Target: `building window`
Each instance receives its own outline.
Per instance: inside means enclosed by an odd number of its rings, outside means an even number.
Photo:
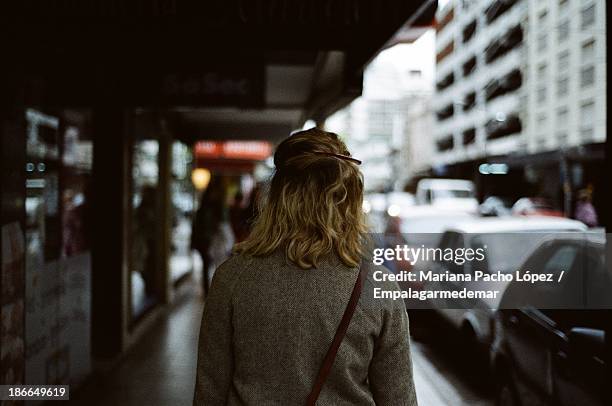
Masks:
[[[589,62],[593,62],[595,58],[594,59],[595,53],[595,40],[589,40],[582,45],[581,61],[582,63]]]
[[[538,66],[538,70],[537,75],[538,81],[545,81],[546,79],[546,73],[547,67],[546,63],[543,63]]]
[[[420,70],[410,70],[409,72],[409,76],[415,78],[420,78],[422,75],[422,71]]]
[[[569,67],[569,57],[570,55],[568,50],[559,53],[558,60],[558,67],[559,71],[564,71],[568,69]]]
[[[467,145],[471,144],[475,142],[476,134],[476,129],[473,127],[466,130],[462,132],[463,138],[463,145]]]
[[[489,24],[511,8],[519,0],[495,0],[485,11],[485,13],[487,24]]]
[[[436,30],[437,33],[441,32],[454,18],[454,8],[452,8],[446,13],[444,17],[441,18],[437,25]]]
[[[463,39],[463,43],[467,43],[474,35],[476,31],[477,25],[477,20],[473,20],[473,21],[465,26],[462,33]]]
[[[463,111],[468,111],[472,109],[476,104],[476,94],[475,92],[471,92],[464,97],[463,102]]]
[[[476,57],[474,56],[470,58],[462,65],[463,71],[463,76],[466,77],[473,73],[475,69],[477,62]]]
[[[436,56],[436,63],[439,63],[452,53],[454,49],[454,41],[451,40]]]
[[[537,90],[537,100],[538,102],[542,102],[546,100],[546,87],[544,86],[540,86]]]
[[[595,67],[593,65],[582,68],[581,73],[581,87],[585,87],[593,85],[594,81],[595,73]]]
[[[546,49],[547,45],[547,33],[545,32],[541,33],[540,33],[537,40],[537,49],[540,51],[542,51]]]
[[[511,114],[501,120],[497,118],[494,118],[488,121],[485,125],[485,129],[487,136],[487,140],[495,139],[511,135],[517,133],[521,132],[522,126],[520,118],[515,114]]]
[[[454,74],[455,73],[451,72],[450,73],[438,82],[437,82],[436,86],[437,90],[442,90],[450,86],[454,83]]]
[[[517,47],[517,45],[521,43],[523,39],[523,33],[521,25],[518,24],[507,31],[501,36],[491,41],[485,49],[485,59],[486,63],[490,63]]]
[[[593,126],[594,119],[595,105],[594,101],[589,101],[581,105],[581,117],[580,119],[581,127],[589,127]]]
[[[547,20],[548,13],[547,10],[544,10],[539,14],[538,19],[538,29],[543,30],[541,29],[545,29],[545,27]]]
[[[563,127],[567,124],[568,120],[568,108],[566,107],[560,107],[557,111],[557,123],[556,121],[557,126],[562,127]]]
[[[562,41],[568,38],[570,31],[570,22],[571,21],[567,20],[558,25],[557,29],[558,31],[558,41]]]
[[[447,119],[453,116],[454,112],[454,105],[455,104],[451,103],[445,107],[438,111],[437,112],[436,114],[438,121],[442,121]]]
[[[593,4],[581,10],[581,25],[582,29],[588,28],[590,26],[595,22],[595,4]]]
[[[568,77],[562,77],[557,80],[557,95],[559,96],[563,96],[567,95],[569,88],[569,81]]]
[[[595,104],[592,100],[581,105],[580,122],[580,131],[581,137],[586,138],[591,138],[593,134],[594,123],[595,119]]]
[[[437,141],[437,146],[438,150],[442,152],[445,151],[452,150],[454,146],[454,139],[452,134],[451,134]]]
[[[538,130],[542,131],[545,127],[547,122],[547,117],[545,113],[538,114],[536,126]]]
[[[488,101],[512,91],[518,89],[522,84],[522,75],[520,70],[516,69],[499,78],[493,79],[486,84],[484,91],[485,99]]]

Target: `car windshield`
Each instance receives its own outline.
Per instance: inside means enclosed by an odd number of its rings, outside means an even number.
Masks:
[[[522,233],[511,233],[483,234],[473,235],[471,239],[471,248],[485,248],[486,252],[485,257],[485,261],[479,264],[474,261],[474,268],[489,272],[498,272],[508,273],[516,271],[534,247],[538,246],[540,242],[547,236],[547,233],[541,232],[524,232]]]
[[[441,198],[469,198],[473,197],[473,193],[469,190],[455,189],[434,189],[433,192],[434,198],[440,199]]]

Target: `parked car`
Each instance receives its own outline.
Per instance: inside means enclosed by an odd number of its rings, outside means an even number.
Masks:
[[[510,273],[516,272],[522,262],[540,241],[553,233],[574,232],[584,232],[588,228],[581,222],[564,218],[534,217],[529,219],[512,217],[498,218],[488,217],[456,222],[444,232],[440,240],[439,248],[446,249],[470,248],[475,249],[486,247],[486,255],[484,261],[468,261],[461,265],[451,262],[421,263],[420,267],[428,267],[439,273],[469,274],[473,276],[475,271]],[[491,327],[494,310],[498,308],[501,294],[495,299],[472,299],[447,301],[443,299],[429,301],[428,306],[441,316],[449,325],[458,331],[467,350],[475,361],[487,366],[489,350],[492,339]],[[454,282],[427,282],[423,288],[427,290],[478,290],[483,283],[472,278],[472,281]],[[487,282],[487,286],[503,292],[509,282]]]
[[[612,310],[596,310],[610,307],[612,284],[612,275],[605,262],[605,237],[593,238],[592,232],[572,238],[565,236],[546,241],[526,260],[523,268],[530,268],[558,274],[562,271],[568,272],[566,281],[552,299],[549,289],[537,284],[518,286],[513,282],[506,291],[500,305],[503,309],[497,311],[494,319],[495,339],[491,348],[492,367],[498,383],[498,405],[545,404],[565,406],[574,405],[606,405],[610,382],[606,379],[605,330],[609,326]]]
[[[459,210],[472,213],[476,213],[478,208],[478,202],[475,196],[475,188],[473,182],[468,180],[452,179],[422,179],[417,183],[416,200],[417,203],[423,205],[431,205],[437,208],[444,209]]]
[[[550,200],[543,198],[531,198],[522,198],[517,200],[512,207],[511,211],[513,215],[532,216],[544,216],[563,217],[563,212],[555,208],[553,204]]]
[[[497,196],[488,196],[479,206],[478,211],[481,216],[505,216],[511,214],[511,199]]]

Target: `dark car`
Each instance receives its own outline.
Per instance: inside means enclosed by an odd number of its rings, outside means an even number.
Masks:
[[[611,322],[612,312],[610,308],[612,278],[605,264],[605,242],[584,233],[580,238],[559,237],[542,244],[525,262],[522,269],[536,269],[543,273],[551,273],[557,277],[561,271],[567,272],[566,285],[560,284],[553,290],[542,285],[520,286],[513,282],[506,291],[494,319],[495,340],[492,349],[492,366],[499,384],[498,405],[608,405],[605,398],[610,382],[606,381],[606,366],[605,355],[606,327]]]

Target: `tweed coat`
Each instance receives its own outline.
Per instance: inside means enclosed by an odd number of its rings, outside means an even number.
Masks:
[[[194,400],[193,405],[303,405],[338,326],[348,301],[359,270],[347,267],[336,257],[330,257],[313,269],[304,270],[289,262],[282,251],[278,251],[266,257],[252,257],[236,253],[217,269],[205,305],[200,333]],[[318,405],[384,405],[413,406],[417,404],[412,372],[408,318],[403,300],[374,298],[374,287],[390,290],[399,290],[397,283],[375,281],[372,274],[376,270],[389,271],[365,261],[369,269],[360,300],[327,380],[319,396]]]

